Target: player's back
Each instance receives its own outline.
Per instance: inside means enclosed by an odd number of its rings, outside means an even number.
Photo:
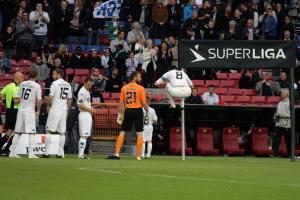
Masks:
[[[66,110],[67,110],[67,103],[68,99],[72,98],[72,94],[71,87],[69,83],[62,79],[57,79],[59,80],[54,81],[51,86],[50,89],[50,96],[52,96],[53,97],[51,105],[51,108]]]
[[[173,87],[184,86],[189,86],[193,84],[185,72],[180,70],[174,70],[176,69],[172,70],[171,70],[163,75],[163,78],[169,81],[170,83]]]
[[[120,100],[122,100],[124,102],[125,106],[125,108],[142,108],[144,103],[146,102],[146,97],[144,87],[141,86],[136,83],[129,83],[122,87],[121,91]]]
[[[23,81],[20,85],[19,97],[20,99],[20,108],[18,108],[22,111],[33,112],[35,112],[35,108],[37,99],[41,100],[41,86],[35,82],[33,81],[29,80],[27,81]]]

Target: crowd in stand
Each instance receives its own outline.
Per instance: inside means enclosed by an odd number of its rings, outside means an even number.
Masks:
[[[231,1],[207,0],[178,1],[174,0],[158,0],[154,2],[141,2],[137,0],[124,0],[122,6],[119,18],[106,19],[94,18],[93,9],[103,3],[101,0],[55,0],[51,1],[21,0],[12,1],[2,0],[0,4],[0,22],[2,50],[0,52],[0,67],[1,73],[11,73],[10,59],[28,59],[33,60],[32,67],[39,71],[38,79],[51,83],[51,75],[54,68],[59,67],[65,70],[69,68],[76,69],[90,69],[92,77],[96,80],[97,92],[119,92],[121,87],[127,80],[131,72],[138,70],[143,73],[143,83],[145,87],[152,87],[155,80],[167,71],[171,65],[178,65],[178,39],[201,40],[296,40],[300,31],[300,10],[296,2],[280,0],[255,0],[249,1],[235,0]],[[242,77],[238,86],[242,89],[255,89],[258,95],[269,96],[278,95],[281,88],[289,87],[287,80],[287,75],[284,71],[248,70],[228,70],[224,72],[242,72]],[[211,69],[188,70],[189,76],[193,79],[211,80],[217,78],[216,74],[225,70]],[[82,49],[82,45],[100,45],[102,37],[109,37],[108,41],[103,52],[98,49],[91,49],[87,52]],[[85,41],[74,44],[78,46],[72,50],[68,49],[68,38],[73,36],[81,38],[86,37]],[[296,88],[300,88],[300,70],[296,69]],[[67,77],[72,82],[76,81],[76,77]],[[274,78],[280,77],[275,82]]]

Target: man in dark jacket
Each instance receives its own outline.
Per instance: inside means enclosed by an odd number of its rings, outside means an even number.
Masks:
[[[197,88],[193,88],[192,93],[192,95],[186,99],[186,103],[189,104],[203,104],[203,102],[201,96],[199,96]]]
[[[86,59],[82,52],[82,50],[80,46],[77,46],[74,53],[72,55],[70,59],[70,67],[74,69],[78,69],[87,68],[86,64]]]
[[[177,37],[179,36],[180,24],[181,19],[183,14],[182,11],[181,6],[175,1],[177,0],[170,0],[170,2],[168,6],[167,6],[169,14],[168,22],[168,26],[169,34],[170,35]]]

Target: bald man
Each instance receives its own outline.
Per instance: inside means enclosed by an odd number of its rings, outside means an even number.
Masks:
[[[0,141],[0,145],[1,155],[9,156],[9,148],[11,145],[12,138],[11,136],[15,128],[16,119],[19,106],[19,103],[18,103],[14,101],[17,96],[19,92],[19,87],[20,83],[24,80],[24,76],[21,72],[16,72],[14,75],[14,81],[11,83],[5,86],[0,92],[0,98],[1,100],[5,100],[6,108],[5,128],[7,129],[6,135],[2,137]],[[7,144],[4,148],[4,143],[5,145],[7,142]]]

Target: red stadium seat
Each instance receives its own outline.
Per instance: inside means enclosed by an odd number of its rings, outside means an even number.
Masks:
[[[12,74],[4,74],[6,75],[2,75],[1,78],[2,80],[13,81],[14,77],[14,75]]]
[[[221,102],[224,102],[228,104],[236,102],[235,101],[235,96],[221,96],[220,99]]]
[[[206,84],[204,84],[204,80],[192,80],[194,87],[202,87]]]
[[[109,109],[109,114],[108,119],[109,117],[110,126],[113,128],[118,128],[119,126],[119,124],[117,122],[118,109],[114,108],[113,109]]]
[[[241,76],[241,74],[239,73],[229,73],[228,75],[228,79],[231,80],[240,80]]]
[[[249,104],[251,102],[251,98],[248,96],[237,96],[236,98],[236,102],[242,104]]]
[[[90,73],[88,69],[75,69],[75,75],[78,76],[89,76]]]
[[[228,77],[227,73],[217,73],[216,76],[217,74],[217,79],[220,80],[226,80]]]
[[[243,155],[245,154],[245,150],[239,148],[238,138],[240,135],[240,129],[238,128],[234,128],[231,127],[227,128],[223,128],[223,148],[224,154],[233,155]]]
[[[219,150],[218,149],[214,149],[213,138],[213,132],[212,128],[198,128],[197,131],[197,139],[196,148],[197,152],[201,155],[217,155],[219,154]]]
[[[230,80],[221,80],[220,82],[220,86],[223,87],[236,87],[235,82],[236,81]]]
[[[19,59],[18,65],[19,67],[26,66],[31,66],[32,62],[29,60],[21,59],[20,61]]]
[[[120,93],[111,93],[111,99],[114,100],[119,100],[120,98]]]
[[[259,156],[268,156],[272,154],[272,152],[269,148],[268,135],[268,129],[264,127],[256,127],[253,129],[252,138],[252,150],[254,155]]]
[[[102,94],[104,100],[109,100],[110,98],[110,93],[104,92]]]
[[[227,92],[227,88],[216,88],[215,91],[216,94],[221,95],[227,95],[228,91]]]
[[[13,66],[12,69],[12,73],[19,72],[23,73],[23,68],[21,67]]]
[[[204,88],[200,87],[199,89],[198,87],[198,94],[201,95],[209,90],[206,89],[208,88]]]
[[[241,89],[233,88],[229,88],[228,91],[228,95],[242,95],[243,94],[243,90]]]
[[[105,128],[109,127],[109,116],[108,109],[97,109],[95,115],[95,121],[94,119],[95,128]]]
[[[67,68],[66,71],[66,75],[72,75],[76,72],[73,71],[75,70],[71,68]]]
[[[13,59],[10,59],[10,63],[12,67],[17,67],[18,65],[17,61]]]
[[[216,86],[214,87],[219,87],[220,85],[220,81],[218,80],[206,80],[205,83],[205,87],[207,87],[211,85]]]
[[[80,76],[76,76],[75,78],[75,82],[79,84],[83,84],[83,82],[84,82],[82,77]]]
[[[256,95],[256,91],[253,89],[243,89],[243,95],[250,96],[255,96]]]
[[[252,101],[250,101],[254,104],[262,104],[266,103],[266,97],[264,96],[252,96]]]
[[[169,149],[172,154],[180,154],[182,149],[182,143],[181,128],[177,127],[172,127],[170,128],[169,141]],[[187,155],[191,155],[192,153],[192,148],[186,148],[185,151]]]
[[[280,98],[279,96],[268,96],[266,102],[266,103],[271,104],[276,104],[277,106],[278,102],[279,104]]]

